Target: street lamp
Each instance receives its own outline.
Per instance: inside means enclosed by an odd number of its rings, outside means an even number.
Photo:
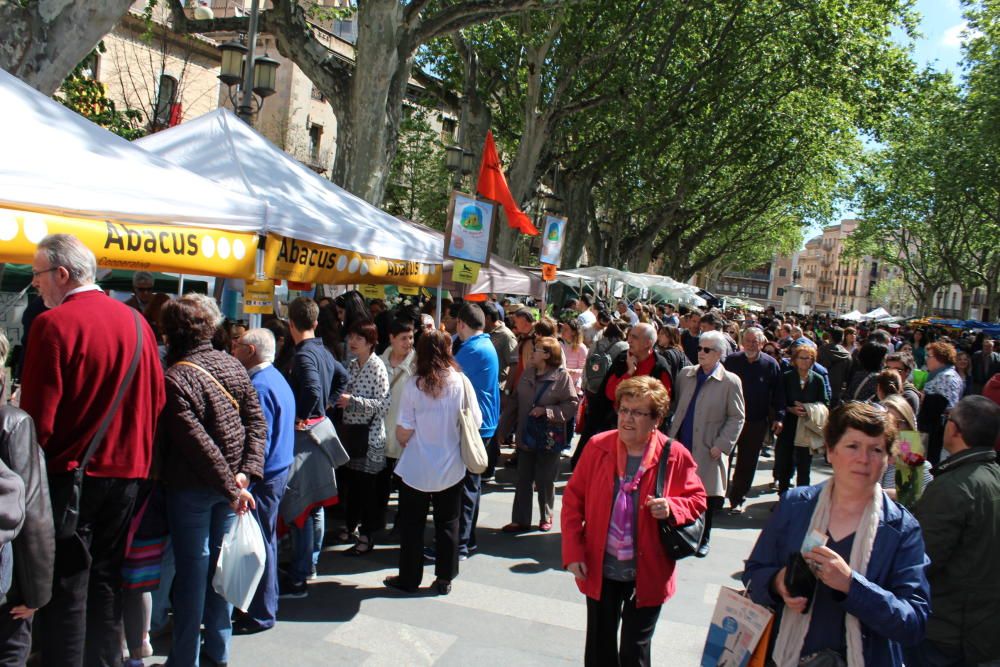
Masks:
[[[252,0],[246,46],[235,40],[231,40],[219,46],[222,56],[219,79],[228,86],[230,100],[240,118],[252,125],[254,116],[262,107],[264,99],[275,92],[276,71],[279,63],[266,55],[258,57],[255,56],[259,17],[259,0]],[[239,84],[238,90],[233,89]]]

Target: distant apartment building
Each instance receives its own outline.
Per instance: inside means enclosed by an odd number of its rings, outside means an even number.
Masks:
[[[855,310],[867,312],[883,304],[873,303],[871,293],[876,284],[890,276],[889,268],[879,261],[867,256],[860,259],[846,257],[844,253],[844,242],[857,227],[858,220],[846,219],[835,225],[824,227],[822,234],[807,241],[798,258],[797,267],[797,282],[802,294],[801,306],[807,307],[807,312],[842,314]]]

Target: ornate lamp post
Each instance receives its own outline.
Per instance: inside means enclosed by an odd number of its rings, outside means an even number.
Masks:
[[[253,0],[250,12],[250,23],[246,46],[234,39],[219,46],[222,53],[222,61],[219,79],[229,87],[229,97],[239,117],[249,124],[253,125],[253,117],[262,107],[264,99],[275,92],[276,71],[280,63],[266,55],[255,57],[259,15],[259,0]],[[239,89],[233,89],[239,84]]]

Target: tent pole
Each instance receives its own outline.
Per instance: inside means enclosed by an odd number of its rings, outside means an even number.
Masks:
[[[183,289],[185,280],[185,276],[182,272],[179,276],[178,291],[178,297],[183,296],[184,292]]]
[[[265,252],[259,243],[256,253],[255,266],[255,280],[261,280],[265,278],[264,273]],[[249,314],[249,328],[261,328],[261,314],[257,313]]]
[[[436,309],[436,325],[440,328],[442,320],[442,300],[443,284],[444,266],[442,265],[437,292]]]

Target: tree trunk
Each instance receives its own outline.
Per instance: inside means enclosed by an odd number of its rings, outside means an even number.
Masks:
[[[594,175],[588,174],[563,173],[558,194],[565,202],[564,211],[568,221],[562,256],[562,267],[573,268],[579,265],[583,249],[589,236],[593,221],[593,201]]]
[[[47,95],[52,95],[71,71],[120,20],[132,4],[132,0],[89,0],[83,1],[63,0],[0,0],[0,67]]]
[[[403,29],[403,5],[397,2],[380,0],[360,4],[358,14],[358,42],[356,48],[356,63],[365,65],[356,67],[351,78],[348,102],[338,123],[336,156],[331,180],[376,206],[383,200],[391,165],[396,149],[403,102],[412,65],[411,49],[408,43],[400,44],[399,34]]]

